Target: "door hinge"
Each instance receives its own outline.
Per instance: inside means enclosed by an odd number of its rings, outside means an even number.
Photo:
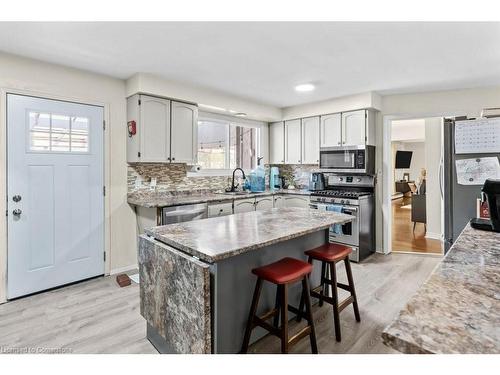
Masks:
[[[103,195],[106,196],[106,188],[107,187],[103,186]]]
[[[137,155],[139,157],[141,157],[141,152],[138,152]]]
[[[138,104],[140,107],[141,103],[141,99],[138,99]]]
[[[104,251],[103,256],[104,261],[106,261],[106,251],[105,253]]]
[[[106,130],[106,123],[104,119],[103,122],[103,130]]]
[[[8,210],[6,210],[6,215],[8,218]]]

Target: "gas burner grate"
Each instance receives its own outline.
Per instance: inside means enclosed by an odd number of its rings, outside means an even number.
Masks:
[[[318,196],[337,197],[351,199],[356,199],[362,196],[372,194],[368,192],[341,191],[343,190],[325,190],[323,191],[319,191],[312,194],[314,196]]]

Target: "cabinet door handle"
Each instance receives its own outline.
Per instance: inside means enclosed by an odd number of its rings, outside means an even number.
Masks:
[[[172,158],[172,161],[176,160],[174,159],[176,158]]]

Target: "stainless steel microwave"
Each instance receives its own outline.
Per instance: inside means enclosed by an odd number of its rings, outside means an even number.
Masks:
[[[361,145],[359,146],[346,146],[324,147],[320,148],[320,170],[323,172],[343,172],[375,175],[375,146],[367,145]]]

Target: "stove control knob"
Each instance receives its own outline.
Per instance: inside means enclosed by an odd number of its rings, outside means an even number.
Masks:
[[[361,182],[362,179],[358,177],[357,180],[357,182]]]
[[[343,177],[339,177],[339,181],[343,181]]]
[[[340,200],[340,203],[343,204],[345,203],[345,200]]]

